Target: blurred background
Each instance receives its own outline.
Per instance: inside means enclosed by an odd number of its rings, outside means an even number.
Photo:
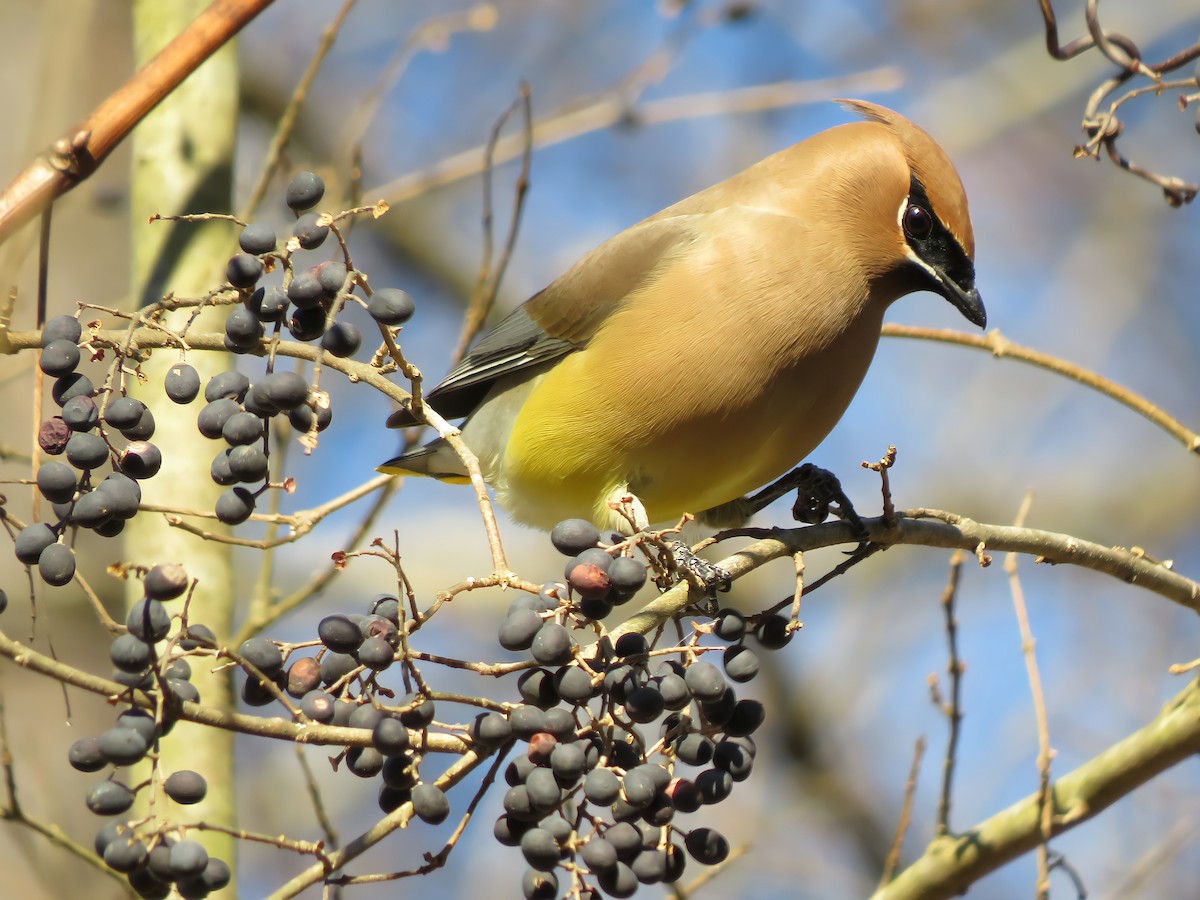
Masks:
[[[1103,162],[1072,159],[1086,96],[1110,71],[1095,52],[1062,64],[1049,59],[1037,3],[852,0],[836,4],[757,0],[737,4],[499,0],[489,13],[455,0],[360,0],[348,17],[302,108],[287,168],[314,168],[345,191],[350,147],[361,140],[363,198],[393,203],[383,219],[355,226],[351,252],[374,286],[403,286],[419,304],[400,344],[432,382],[446,372],[482,253],[482,183],[476,173],[425,188],[413,175],[480,146],[526,80],[537,120],[567,109],[616,109],[577,135],[536,147],[520,232],[494,317],[512,308],[609,235],[807,135],[851,118],[828,97],[860,95],[900,110],[930,131],[955,159],[972,204],[979,284],[993,326],[1010,339],[1108,375],[1193,427],[1200,423],[1197,209],[1169,209],[1158,189]],[[945,684],[946,642],[939,599],[947,576],[948,552],[896,546],[804,600],[801,632],[744,693],[768,702],[757,770],[718,810],[704,810],[745,853],[697,896],[857,897],[873,890],[895,826],[916,739],[928,740],[902,861],[915,858],[933,833],[947,725],[926,684],[932,672]],[[986,523],[1011,523],[1027,491],[1033,493],[1027,524],[1109,545],[1138,546],[1192,578],[1200,574],[1200,462],[1171,437],[1112,401],[1060,377],[962,347],[886,339],[852,409],[812,459],[835,472],[862,513],[878,514],[878,477],[858,465],[899,447],[892,483],[896,506],[944,508]],[[1198,656],[1195,616],[1163,599],[1093,573],[1020,561],[1048,710],[1054,774],[1064,774],[1145,723],[1185,684],[1166,667]],[[957,602],[964,714],[950,826],[961,830],[1036,791],[1036,723],[1001,556],[987,570],[967,561]],[[132,49],[127,5],[79,0],[0,2],[0,33],[6,35],[0,179],[6,180],[129,76]],[[1192,897],[1200,870],[1200,772],[1182,764],[1054,842],[1094,897]],[[22,804],[85,845],[100,823],[82,806],[89,779],[66,766],[66,747],[112,718],[103,702],[0,664],[0,688]],[[75,301],[128,305],[130,248],[151,210],[130,209],[127,147],[55,208],[49,313],[73,312]],[[239,38],[243,110],[236,164],[237,207],[252,186],[278,119],[338,4],[279,1]],[[397,546],[423,606],[439,590],[491,568],[471,491],[434,483],[405,482],[375,528]],[[308,509],[360,484],[398,448],[386,397],[328,376],[335,423],[311,458],[294,453],[288,471],[299,484],[284,509]],[[37,587],[37,626],[32,625],[23,569],[1,553],[0,583],[11,595],[4,631],[95,672],[108,672],[106,636],[72,590]],[[311,840],[319,836],[291,745],[239,738],[237,764],[241,827]],[[524,861],[490,835],[502,792],[492,790],[445,869],[421,879],[353,889],[353,896],[516,896]],[[109,883],[26,829],[0,828],[0,858],[18,897],[108,896]],[[1123,152],[1154,170],[1200,180],[1193,118],[1166,95],[1126,105]],[[421,637],[420,649],[467,659],[505,660],[494,633],[510,598],[497,591],[461,595]],[[1200,30],[1200,11],[1181,2],[1105,4],[1105,27],[1130,35],[1155,60],[1190,44]],[[394,589],[394,575],[379,561],[358,560],[314,600],[266,632],[277,640],[310,640],[322,615],[360,609],[372,595]],[[0,357],[3,477],[28,476],[33,356]],[[299,587],[346,543],[362,511],[351,506],[277,554],[277,590]],[[330,770],[319,747],[306,751],[344,840],[376,822],[375,786]],[[416,822],[350,866],[354,874],[407,868],[440,847],[455,819],[437,829]],[[237,876],[241,897],[262,897],[306,863],[295,855],[244,843]],[[502,522],[510,565],[533,582],[557,577],[562,563],[544,535]],[[14,328],[32,329],[35,260],[29,229],[4,248],[2,276],[20,292]],[[711,114],[713,95],[736,107],[742,87],[823,80],[810,103]],[[779,562],[738,583],[730,601],[751,612],[791,594],[792,567]],[[973,887],[977,899],[1031,895],[1036,871],[1030,854]],[[959,329],[958,313],[927,293],[897,302],[889,321]],[[115,606],[121,590],[102,567],[136,550],[98,541],[82,545],[84,567]],[[502,696],[516,687],[438,671],[438,688]],[[516,161],[496,169],[497,233],[508,226]],[[1083,33],[1082,2],[1058,9],[1063,36]],[[805,557],[810,582],[843,558],[831,549]],[[266,218],[285,219],[279,183],[268,197]],[[7,484],[11,508],[24,516],[29,491]],[[401,72],[385,78],[395,54],[418,34]],[[761,525],[788,522],[784,501],[760,514]],[[239,554],[247,592],[260,557]],[[455,11],[466,17],[439,33],[427,23]],[[1054,894],[1074,896],[1066,875],[1054,873]],[[373,90],[381,92],[373,117],[360,115]],[[450,795],[457,815],[472,788]]]

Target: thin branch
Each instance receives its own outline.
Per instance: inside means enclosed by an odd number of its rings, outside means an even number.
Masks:
[[[511,748],[511,742],[497,750],[494,759],[454,830],[447,839],[441,850],[433,854],[425,853],[426,861],[423,865],[402,871],[360,876],[345,876],[327,879],[327,883],[335,886],[374,883],[424,875],[441,868],[445,866],[450,854],[458,844],[467,826],[472,819],[479,804],[495,781],[496,775]]]
[[[829,582],[846,574],[853,568],[884,549],[883,545],[867,544],[856,547],[853,551],[849,551],[846,559],[811,583],[805,584],[800,580],[798,585],[802,590],[803,596],[809,596]],[[789,603],[799,612],[796,602],[797,598],[794,594],[785,598],[758,614],[765,618],[782,611]],[[794,618],[789,627],[794,627],[799,624]]]
[[[790,616],[789,628],[794,625],[798,627],[801,602],[805,592],[804,578],[805,568],[803,553],[798,551],[793,557],[795,585]]]
[[[344,22],[357,0],[344,0],[332,21],[322,31],[317,47],[312,56],[305,71],[297,83],[280,119],[264,158],[257,180],[239,214],[238,218],[248,221],[253,217],[279,167],[284,151],[293,133],[300,109],[321,66],[331,49]]]
[[[1146,64],[1136,43],[1124,35],[1105,29],[1100,21],[1097,0],[1085,0],[1084,15],[1087,33],[1064,45],[1060,43],[1056,16],[1049,0],[1039,0],[1049,56],[1057,60],[1067,60],[1095,47],[1117,70],[1093,90],[1086,104],[1081,124],[1088,141],[1076,150],[1076,157],[1098,158],[1101,146],[1117,166],[1160,187],[1168,204],[1176,208],[1193,201],[1200,188],[1177,177],[1160,174],[1133,163],[1118,150],[1117,143],[1123,132],[1123,125],[1115,114],[1118,107],[1128,100],[1149,93],[1159,96],[1168,90],[1194,88],[1197,82],[1195,77],[1174,82],[1164,82],[1162,75],[1176,70],[1200,57],[1200,41],[1157,63]],[[1100,112],[1101,106],[1120,88],[1135,77],[1146,78],[1149,83],[1130,91],[1111,104],[1106,112]],[[1180,107],[1185,108],[1190,98],[1180,96]]]
[[[965,556],[963,550],[956,550],[951,557],[947,583],[943,591],[940,602],[943,610],[948,651],[947,672],[950,682],[950,702],[939,704],[947,719],[949,726],[946,751],[943,762],[942,781],[937,808],[937,822],[935,833],[940,836],[950,832],[949,819],[954,773],[962,719],[961,696],[961,685],[964,668],[958,653],[955,605],[962,566]]]
[[[1010,590],[1021,637],[1021,645],[1034,707],[1038,741],[1037,769],[1039,778],[1037,796],[1041,840],[1037,848],[1037,865],[1038,873],[1035,895],[1038,900],[1048,900],[1050,863],[1048,843],[1052,832],[1053,808],[1051,793],[1050,765],[1054,754],[1050,746],[1047,711],[1036,656],[1036,643],[1032,634],[1023,592],[1018,573],[1018,554],[1009,552],[1006,557],[1004,567],[1009,579]],[[1032,503],[1032,493],[1026,493],[1014,523],[1015,527],[1022,527]]]
[[[108,632],[114,636],[124,632],[126,628],[123,624],[116,622],[109,614],[102,601],[85,576],[77,569],[72,579],[72,583],[77,584],[92,607],[99,621]],[[11,514],[5,506],[0,503],[0,522],[5,524],[10,537],[14,537],[16,532],[24,528],[26,523]],[[26,572],[30,571],[32,567],[26,566]]]
[[[386,95],[399,81],[410,62],[421,51],[441,52],[446,49],[452,36],[461,33],[490,31],[498,21],[499,13],[494,5],[485,2],[469,9],[431,17],[415,26],[393,52],[390,58],[381,68],[377,77],[369,90],[365,92],[340,129],[337,146],[330,155],[335,160],[346,161],[360,155],[363,140]]]
[[[390,813],[365,832],[348,842],[344,848],[328,855],[327,860],[311,866],[284,884],[270,895],[269,900],[282,900],[296,896],[307,888],[325,880],[331,872],[337,871],[398,829],[405,827],[414,815],[411,800]],[[434,783],[444,790],[454,786],[490,757],[493,751],[472,751],[465,754],[445,771]]]
[[[323,861],[328,859],[324,845],[319,841],[313,842],[289,839],[285,836],[251,832],[244,829],[229,827],[205,821],[199,821],[186,825],[190,829],[216,832],[241,840],[254,843],[259,843],[294,852],[301,855],[314,856]]]
[[[1051,873],[1056,870],[1062,871],[1071,881],[1076,891],[1076,900],[1088,900],[1089,895],[1080,872],[1075,868],[1063,854],[1053,852],[1048,855],[1048,869]]]
[[[1189,452],[1200,454],[1200,434],[1188,428],[1143,397],[1094,372],[1054,356],[1010,342],[996,329],[984,335],[973,335],[949,329],[937,329],[886,323],[881,333],[886,336],[913,338],[956,344],[985,350],[998,358],[1010,358],[1048,370],[1078,382],[1117,401],[1150,421],[1181,442]]]
[[[298,589],[275,602],[260,607],[252,606],[247,617],[230,643],[239,646],[246,640],[256,635],[279,618],[320,594],[341,568],[336,564],[329,564]],[[372,530],[377,519],[398,488],[401,481],[392,477],[375,495],[345,546],[348,551],[355,550]]]
[[[894,518],[895,512],[888,472],[895,464],[897,453],[896,445],[889,445],[887,452],[884,457],[874,463],[863,460],[860,464],[862,468],[877,472],[881,477],[882,513],[884,519],[889,521]]]
[[[304,748],[297,744],[294,748],[296,758],[301,770],[304,780],[306,792],[310,800],[318,824],[324,834],[324,845],[335,850],[339,844],[338,832],[329,817],[318,784],[306,757]]]
[[[192,702],[183,702],[178,709],[178,718],[235,732],[304,744],[349,747],[372,747],[370,730],[356,728],[292,722],[279,717],[263,717],[233,712]],[[118,698],[151,712],[155,711],[155,700],[118,683],[75,668],[29,648],[0,632],[0,656],[7,657],[19,666],[107,698]],[[425,749],[435,752],[461,753],[466,745],[463,739],[452,735],[428,733],[423,739]]]
[[[45,324],[48,299],[49,258],[53,204],[49,203],[41,215],[37,269],[36,308],[36,322],[40,330]],[[39,364],[34,371],[34,384],[32,408],[33,426],[31,430],[30,477],[36,485],[36,475],[41,462],[41,448],[39,438],[41,414],[46,380]],[[40,522],[40,491],[35,487],[32,492],[31,520],[35,523]],[[36,361],[40,363],[41,349],[36,352]]]
[[[20,825],[46,838],[52,845],[60,848],[113,880],[128,897],[136,899],[137,895],[129,885],[126,879],[106,866],[92,850],[74,841],[56,825],[46,823],[29,815],[19,801],[13,759],[9,745],[4,703],[0,699],[0,764],[3,768],[6,803],[0,805],[0,820]]]
[[[911,820],[911,814],[920,767],[926,748],[925,737],[919,737],[916,742],[908,776],[905,785],[901,809],[892,843],[887,855],[878,887],[883,887],[891,880],[898,865],[904,838]]]
[[[736,861],[746,854],[750,848],[748,844],[740,844],[733,847],[722,862],[713,866],[707,866],[685,886],[674,886],[673,897],[683,900],[692,896],[707,884],[726,872],[732,865]]]
[[[451,366],[456,365],[482,327],[496,299],[503,276],[511,259],[529,186],[529,177],[532,153],[532,119],[529,85],[522,82],[519,96],[495,123],[486,146],[483,186],[483,211],[482,215],[484,247],[476,284],[464,315],[459,341],[451,360]],[[495,148],[503,126],[519,105],[522,111],[524,144],[521,168],[514,186],[513,208],[500,261],[493,266],[493,237],[492,182]]]
[[[381,475],[313,508],[288,514],[271,513],[251,514],[250,521],[265,522],[273,526],[288,525],[289,533],[281,537],[258,539],[239,538],[205,530],[183,521],[182,516],[215,519],[217,515],[213,511],[196,509],[184,510],[174,507],[155,504],[143,504],[140,509],[146,511],[164,513],[167,517],[168,524],[213,541],[264,550],[295,542],[309,532],[327,516],[386,486],[392,480],[391,476]]]
[[[782,108],[818,102],[834,96],[892,90],[900,84],[900,71],[893,67],[883,67],[847,76],[809,81],[785,81],[717,93],[702,93],[648,101],[631,106],[625,93],[613,90],[556,111],[532,124],[533,146],[541,149],[632,119],[640,124],[647,125],[679,120]],[[393,203],[398,203],[482,172],[484,147],[476,146],[447,158],[427,168],[407,174],[366,192],[367,196],[382,197]],[[523,153],[523,135],[509,135],[498,140],[494,155],[494,165],[500,165]]]
[[[886,547],[902,544],[964,549],[985,558],[984,547],[999,552],[1012,551],[1034,555],[1038,563],[1069,564],[1103,573],[1162,596],[1194,612],[1200,612],[1200,584],[1139,553],[1121,548],[1101,545],[1069,535],[1035,529],[980,523],[959,515],[938,510],[920,509],[898,512],[894,523],[885,523],[881,517],[861,520],[870,544]],[[733,534],[758,538],[755,542],[715,564],[734,580],[774,559],[837,544],[859,544],[860,536],[848,522],[832,521],[816,526],[792,529],[769,528],[745,529],[722,533],[718,538]],[[621,634],[634,631],[647,635],[704,598],[702,592],[682,582],[644,606],[629,619],[608,632],[614,642]]]
[[[1186,816],[1175,822],[1159,841],[1133,863],[1128,872],[1108,896],[1114,900],[1132,900],[1148,896],[1147,883],[1162,870],[1163,866],[1187,847],[1193,847],[1200,836],[1200,820],[1193,816]]]

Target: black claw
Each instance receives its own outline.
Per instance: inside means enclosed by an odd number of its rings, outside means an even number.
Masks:
[[[793,517],[798,521],[811,525],[820,524],[832,514],[850,524],[855,537],[864,543],[870,533],[843,490],[837,477],[831,472],[811,464],[805,464],[790,474],[798,494],[792,510]]]
[[[793,473],[797,496],[792,508],[792,515],[795,520],[810,525],[819,524],[828,518],[831,506],[841,492],[840,484],[833,474],[810,464],[805,464]]]

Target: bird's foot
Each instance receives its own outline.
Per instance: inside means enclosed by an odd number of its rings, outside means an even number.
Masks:
[[[831,515],[848,522],[852,527],[856,536],[864,541],[868,534],[866,527],[843,490],[837,477],[830,471],[811,464],[804,464],[784,478],[793,477],[797,498],[791,510],[794,520],[811,525],[820,524]]]
[[[819,524],[832,515],[850,523],[859,541],[865,542],[868,532],[863,522],[843,490],[838,479],[832,472],[806,462],[752,496],[745,499],[752,512],[760,510],[773,501],[794,490],[798,495],[791,512],[796,521],[811,525]]]

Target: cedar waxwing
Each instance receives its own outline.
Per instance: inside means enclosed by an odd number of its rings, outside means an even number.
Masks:
[[[973,236],[963,185],[946,154],[925,131],[891,110],[864,101],[842,101],[868,120],[823,131],[632,226],[596,248],[485,335],[425,400],[446,419],[467,417],[461,433],[498,500],[519,521],[548,529],[563,518],[580,517],[628,534],[630,524],[614,507],[630,494],[638,525],[675,521],[686,511],[715,526],[732,525],[755,511],[744,495],[786,473],[818,445],[842,416],[869,368],[889,304],[905,294],[925,289],[942,295],[973,324],[984,328],[987,315],[975,285]],[[379,471],[463,481],[467,470],[445,441],[436,440],[385,463]],[[407,409],[388,418],[391,428],[415,424]]]

